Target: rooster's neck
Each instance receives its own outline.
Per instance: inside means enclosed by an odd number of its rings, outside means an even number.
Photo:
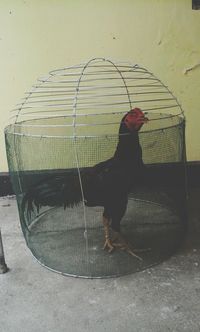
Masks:
[[[130,131],[126,126],[124,123],[121,123],[119,131],[119,139],[117,147],[114,155],[114,159],[117,161],[124,163],[128,162],[130,164],[135,163],[137,159],[141,157],[141,148],[139,142],[139,140],[138,131],[134,130],[130,132]]]

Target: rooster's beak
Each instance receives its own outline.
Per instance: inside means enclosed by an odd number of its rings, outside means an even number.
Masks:
[[[146,124],[149,120],[148,117],[144,116],[143,116],[141,120],[142,124]]]
[[[144,115],[144,123],[143,121],[144,124],[148,122],[149,120],[150,119],[146,116],[147,112],[145,112]]]

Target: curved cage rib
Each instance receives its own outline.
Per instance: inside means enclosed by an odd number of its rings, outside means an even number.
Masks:
[[[99,60],[106,61],[112,64],[113,66],[119,74],[124,84],[126,91],[126,95],[128,98],[129,103],[130,107],[131,110],[132,106],[130,98],[129,93],[126,83],[122,74],[116,65],[111,60],[107,60],[102,58],[96,58],[87,62],[83,69],[82,70],[81,74],[79,78],[77,86],[76,91],[74,98],[73,109],[73,114],[74,118],[73,123],[74,129],[74,133],[75,135],[76,119],[76,114],[77,104],[80,87],[81,81],[85,71],[90,64],[95,61]]]

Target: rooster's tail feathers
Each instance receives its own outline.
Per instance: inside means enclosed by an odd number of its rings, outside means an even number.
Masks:
[[[46,179],[31,188],[27,192],[24,196],[21,207],[23,215],[26,212],[27,217],[29,220],[36,207],[38,215],[42,206],[57,207],[63,206],[64,208],[68,207],[72,207],[78,204],[81,200],[81,191],[78,176],[74,175],[69,175],[63,174],[65,175],[60,175],[52,176]]]

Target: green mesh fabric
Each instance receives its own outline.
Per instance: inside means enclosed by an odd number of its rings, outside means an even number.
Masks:
[[[99,162],[112,157],[118,143],[118,135],[99,135],[88,137],[79,137],[75,139],[70,136],[57,137],[53,135],[52,129],[46,130],[46,137],[33,135],[11,125],[6,128],[5,133],[7,154],[10,173],[18,204],[21,224],[27,244],[30,249],[39,262],[49,268],[67,275],[72,275],[86,277],[108,277],[122,275],[140,270],[158,263],[173,253],[179,244],[184,232],[186,212],[185,207],[185,157],[184,134],[184,119],[177,117],[169,120],[168,126],[164,127],[161,120],[159,129],[159,120],[157,120],[156,129],[150,127],[139,135],[143,153],[143,160],[147,168],[146,176],[140,183],[133,187],[129,197],[127,210],[121,222],[122,232],[132,246],[146,250],[139,255],[144,259],[139,261],[124,251],[116,250],[111,254],[103,250],[104,236],[102,224],[103,207],[86,207],[86,230],[83,215],[83,207],[82,203],[73,208],[54,208],[44,207],[38,212],[36,208],[29,219],[23,212],[22,214],[21,205],[24,194],[28,192],[30,188],[50,174],[56,174],[64,170],[66,173],[77,172],[77,161],[75,157],[75,148],[78,157],[79,167],[83,168],[92,166]],[[88,240],[86,244],[85,233],[87,228]],[[65,119],[58,120],[64,123]]]

